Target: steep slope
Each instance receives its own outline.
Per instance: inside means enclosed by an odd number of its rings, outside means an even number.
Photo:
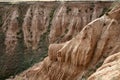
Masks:
[[[112,55],[105,60],[102,66],[98,69],[96,69],[98,70],[87,79],[90,80],[119,80],[120,78],[120,52],[118,53],[117,53],[113,55]]]
[[[48,51],[48,47],[50,43],[61,43],[63,44],[56,44],[50,45],[49,50],[49,55],[51,59],[56,60],[57,55],[53,54],[67,44],[63,42],[65,42],[71,39],[78,34],[83,28],[83,27],[91,21],[99,17],[104,14],[107,9],[108,11],[108,9],[112,2],[62,2],[22,2],[24,3],[10,4],[4,4],[0,3],[0,12],[1,10],[0,17],[0,79],[2,79],[11,76],[9,75],[14,75],[22,71],[31,66],[35,63],[41,61],[46,56]],[[72,42],[68,43],[71,44],[75,44]]]
[[[50,38],[49,39],[50,43],[59,43],[67,41],[71,39],[79,33],[83,28],[83,27],[91,21],[101,16],[108,8],[110,4],[111,3],[101,2],[83,2],[73,3],[67,2],[69,3],[63,3],[59,6],[55,12],[55,14],[53,18],[50,32],[50,36],[49,34]]]
[[[28,48],[32,47],[32,49],[37,49],[39,44],[41,35],[42,35],[46,32],[48,28],[46,27],[48,27],[50,23],[49,24],[50,18],[50,16],[49,16],[52,10],[52,9],[49,4],[47,7],[42,4],[43,5],[38,4],[36,5],[31,7],[31,5],[27,12],[24,19],[23,25],[22,29],[23,27],[24,40],[27,47]]]
[[[51,10],[55,7],[54,2],[51,6],[48,2],[47,4],[46,2],[47,6],[43,6],[43,3],[34,3],[30,4],[22,3],[23,4],[5,5],[3,5],[4,11],[3,12],[1,15],[3,20],[4,20],[1,27],[0,28],[0,33],[1,31],[0,38],[1,39],[0,44],[1,48],[0,53],[0,79],[2,79],[2,80],[6,77],[10,76],[11,74],[14,75],[19,72],[22,71],[27,68],[34,64],[36,62],[42,60],[43,57],[46,56],[48,44],[48,36],[49,34],[48,29],[50,22],[50,13],[54,10]],[[52,13],[51,15],[53,15]],[[4,7],[5,6],[5,9]]]
[[[87,78],[90,74],[91,71],[94,70],[100,66],[103,61],[106,57],[115,53],[120,52],[120,12],[120,8],[118,3],[118,6],[117,6],[103,16],[94,20],[85,26],[79,34],[70,40],[64,43],[58,44],[52,44],[49,46],[48,55],[43,61],[36,65],[19,75],[14,79],[13,80],[21,79],[30,80],[76,80],[87,79]]]
[[[14,53],[15,47],[16,49],[17,41],[17,35],[16,35],[19,29],[18,26],[18,20],[17,19],[19,15],[17,9],[13,12],[13,13],[11,17],[10,23],[7,31],[6,32],[6,37],[5,41],[6,49],[6,54],[9,54]]]

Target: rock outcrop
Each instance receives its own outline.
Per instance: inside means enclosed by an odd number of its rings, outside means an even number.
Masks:
[[[47,8],[43,5],[41,5],[37,4],[37,6],[33,6],[29,8],[25,16],[23,24],[24,39],[24,40],[27,47],[28,48],[32,47],[32,49],[34,49],[38,48],[38,43],[39,45],[41,34],[42,36],[44,32],[45,33],[47,29],[48,24],[49,26],[49,21],[50,17],[49,16],[52,8],[50,7]]]
[[[29,4],[25,3],[19,4],[12,4],[14,5],[8,4],[2,6],[4,7],[2,7],[4,10],[0,15],[2,22],[1,24],[0,22],[0,36],[1,40],[0,43],[1,49],[0,47],[1,52],[0,57],[0,80],[3,80],[5,76],[6,77],[10,76],[11,74],[15,74],[23,70],[32,65],[36,62],[39,61],[46,55],[48,46],[48,36],[49,34],[48,29],[49,31],[48,27],[52,19],[50,18],[50,14],[53,15],[51,13],[56,4],[53,3],[52,6],[50,3],[46,3],[47,6],[44,6],[44,2],[42,3],[33,3]],[[2,12],[2,9],[1,10]]]
[[[101,67],[97,69],[98,70],[87,79],[90,80],[119,80],[120,78],[120,52],[118,53],[117,53],[108,57],[104,62],[102,66]]]
[[[85,25],[86,25],[91,21],[99,17],[106,11],[110,4],[109,3],[107,4],[103,2],[97,2],[95,3],[91,2],[87,3],[85,2],[71,3],[73,2],[69,3],[69,2],[67,3],[62,3],[57,9],[54,15],[52,22],[50,33],[49,37],[50,36],[49,40],[51,44],[52,43],[58,43],[65,42],[71,39],[75,36],[82,30]]]
[[[90,56],[94,53],[97,58],[93,61],[98,61],[103,52],[102,51],[107,54],[107,45],[109,45],[105,42],[109,42],[111,46],[113,43],[108,41],[105,37],[104,39],[104,34],[108,34],[107,37],[110,35],[118,35],[114,31],[109,33],[106,29],[111,20],[109,17],[105,16],[96,20],[95,21],[95,19],[103,15],[105,12],[110,6],[112,2],[58,2],[22,2],[24,3],[12,4],[6,4],[0,5],[0,12],[1,10],[0,17],[0,52],[1,50],[0,59],[0,79],[2,79],[20,72],[24,70],[32,65],[37,62],[41,61],[47,54],[47,51],[49,54],[47,55],[49,55],[42,64],[41,69],[44,71],[43,65],[47,68],[50,66],[51,69],[47,70],[45,73],[41,73],[44,77],[41,76],[43,80],[47,78],[54,79],[52,80],[57,79],[57,75],[59,75],[58,79],[59,78],[62,79],[61,75],[62,77],[63,75],[63,79],[75,79],[76,74],[77,75],[81,75],[84,70],[85,70],[89,63],[89,59],[91,62],[92,56]],[[113,48],[114,48],[116,43],[115,42],[117,37],[111,36],[110,39],[114,39],[114,44],[109,52],[111,52]],[[51,75],[51,72],[48,70],[53,70],[53,72],[56,72],[56,75]],[[104,21],[106,21],[104,25],[106,25],[104,29],[102,25]],[[93,19],[94,21],[93,22],[86,26],[85,25],[92,21]],[[119,47],[116,47],[115,49],[116,53]],[[85,54],[89,54],[89,56],[85,58]],[[98,43],[98,47],[96,50],[95,48]],[[98,57],[97,55],[98,51],[100,55]],[[44,74],[48,74],[48,76],[44,76]],[[70,77],[65,77],[68,75],[72,76]],[[119,27],[114,29],[119,30]],[[104,48],[98,48],[102,46]],[[102,50],[105,48],[106,51]],[[48,52],[48,47],[49,45],[49,50]],[[95,27],[95,25],[97,26],[99,27]],[[98,39],[101,38],[101,40]],[[81,62],[84,61],[84,63]],[[96,62],[93,63],[96,64]],[[98,26],[100,25],[101,27]],[[101,37],[98,36],[103,36]],[[50,43],[55,43],[53,44]],[[61,43],[59,44],[56,43]],[[104,32],[105,29],[105,33]]]
[[[6,54],[12,53],[16,53],[14,52],[17,44],[17,33],[19,30],[18,24],[18,20],[17,20],[19,15],[17,9],[13,12],[13,13],[11,17],[11,18],[10,22],[8,26],[8,30],[6,31],[6,35],[4,36],[6,36],[5,40],[6,50]]]
[[[49,46],[48,55],[44,60],[35,66],[34,66],[21,74],[17,76],[13,80],[21,79],[30,80],[76,80],[87,79],[88,76],[87,76],[90,71],[90,70],[98,68],[105,58],[110,55],[120,52],[120,10],[119,4],[109,12],[104,15],[101,17],[94,20],[85,26],[75,37],[68,41],[60,44],[52,44]],[[107,58],[109,59],[105,61],[104,64],[111,62],[114,58],[112,59]],[[116,76],[119,76],[119,72],[117,71],[113,71],[113,74],[117,73]],[[116,68],[116,65],[111,68],[113,69],[120,69],[118,68],[120,67]],[[90,80],[94,80],[94,75],[93,73],[93,78],[90,78]],[[108,79],[106,80],[110,80],[109,79],[102,77],[103,80]],[[98,70],[98,71],[105,67],[103,64],[103,67]],[[107,76],[107,77],[111,75],[111,74]],[[115,58],[118,59],[118,58],[119,57]],[[116,61],[115,64],[117,63]],[[112,70],[107,70],[110,71]],[[112,78],[111,76],[110,79]]]

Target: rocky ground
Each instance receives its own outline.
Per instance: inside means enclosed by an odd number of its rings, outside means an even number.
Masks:
[[[96,76],[100,77],[102,80],[112,80],[112,77],[108,79],[109,75],[106,75],[107,77],[101,77],[102,75],[107,73],[108,68],[103,66],[111,63],[111,59],[105,61],[102,67],[95,72],[96,69],[101,66],[105,58],[120,51],[120,35],[119,29],[120,31],[120,27],[119,21],[120,17],[119,12],[120,14],[119,6],[114,8],[113,5],[111,9],[112,2],[32,2],[26,3],[11,4],[5,3],[1,3],[0,8],[1,13],[0,14],[0,80],[4,79],[12,75],[13,76],[28,68],[29,69],[16,76],[13,80],[70,80],[82,80],[82,79],[86,80],[87,78],[90,80],[100,80]],[[119,74],[118,68],[114,68],[114,63],[110,65],[116,70],[112,74],[118,73],[117,77]],[[100,76],[99,73],[105,69],[105,72]],[[93,73],[94,73],[90,78],[89,76]],[[118,66],[116,61],[115,65]],[[44,56],[46,58],[43,60]],[[30,66],[34,66],[30,68]],[[39,61],[44,60],[41,62]],[[118,78],[115,79],[118,80]]]

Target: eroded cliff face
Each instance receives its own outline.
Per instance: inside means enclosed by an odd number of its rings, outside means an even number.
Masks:
[[[98,70],[87,79],[90,80],[119,80],[120,78],[120,52],[118,53],[117,53],[108,57],[104,62],[102,66],[101,67],[97,69]]]
[[[6,32],[6,36],[5,34],[6,38],[5,39],[6,51],[5,49],[6,53],[7,54],[15,54],[15,51],[14,53],[17,43],[17,33],[19,29],[18,26],[18,20],[17,19],[19,15],[17,9],[13,12],[13,13],[11,17],[8,29]]]
[[[46,8],[43,4],[41,7],[38,3],[37,6],[33,6],[29,8],[26,14],[24,19],[23,26],[24,38],[25,44],[27,47],[28,48],[32,47],[32,49],[34,49],[38,48],[38,43],[39,45],[41,34],[42,36],[44,32],[45,33],[49,24],[49,22],[50,16],[49,16],[52,9],[51,7]]]
[[[119,31],[117,33],[111,30],[114,30],[110,27],[110,33],[109,30],[108,26],[114,23],[114,21],[107,16],[102,17],[96,20],[95,19],[99,17],[104,14],[106,10],[108,10],[112,2],[67,2],[63,3],[59,2],[52,2],[54,3],[48,2],[36,2],[34,3],[29,3],[2,5],[1,4],[0,9],[2,12],[0,15],[1,24],[0,31],[0,43],[1,48],[0,49],[1,53],[0,60],[0,80],[1,78],[10,76],[22,71],[29,67],[35,63],[40,61],[46,56],[48,52],[48,56],[44,61],[40,63],[40,68],[35,69],[35,75],[33,70],[33,72],[29,74],[27,79],[35,80],[40,79],[40,80],[44,80],[48,79],[52,80],[67,79],[65,80],[73,79],[77,79],[77,77],[75,76],[83,75],[83,73],[87,67],[90,62],[93,62],[92,64],[96,64],[96,63],[102,55],[105,52],[107,57],[108,56],[107,51],[112,53],[120,51],[119,50],[119,46],[115,47],[116,43],[115,45],[116,37],[110,35],[116,35],[118,36]],[[110,45],[114,44],[111,49],[110,51],[108,50],[109,46]],[[92,57],[93,53],[96,58],[92,61]],[[37,79],[37,74],[39,75],[38,73],[42,74]],[[115,39],[109,41],[106,37],[110,38],[111,39]],[[114,29],[118,30],[120,29],[118,27]],[[93,20],[95,20],[94,22],[88,23]],[[36,72],[37,69],[39,69],[37,73]],[[96,45],[98,48],[95,49]],[[48,51],[48,47],[49,45],[49,51]],[[106,42],[110,43],[109,45]],[[114,49],[115,49],[115,51],[111,50]],[[105,26],[103,29],[103,25]],[[52,43],[56,43],[55,44],[51,44]],[[88,53],[88,57],[86,56]],[[89,24],[86,26],[84,25]],[[116,21],[115,24],[117,24]],[[103,23],[105,22],[106,24]],[[104,35],[107,34],[106,36]],[[110,36],[112,37],[107,37]],[[26,72],[25,75],[26,77]],[[34,75],[35,77],[32,76]]]
[[[88,2],[90,3],[83,2],[79,2],[77,3],[63,3],[59,6],[54,15],[52,22],[51,30],[50,31],[50,36],[49,34],[50,38],[49,39],[50,43],[58,43],[65,42],[71,39],[79,33],[83,28],[83,27],[91,21],[101,16],[109,6],[110,4],[96,2],[97,3]]]
[[[86,79],[90,76],[91,72],[98,68],[107,56],[114,54],[116,54],[108,58],[105,61],[103,65],[96,73],[91,76],[88,80],[99,80],[100,76],[102,80],[109,80],[115,78],[113,79],[118,80],[120,72],[116,69],[119,69],[119,60],[119,53],[117,54],[114,53],[120,52],[120,9],[119,4],[117,4],[119,5],[112,9],[112,10],[101,17],[94,20],[86,25],[75,37],[68,41],[63,43],[57,44],[52,44],[49,46],[48,55],[43,61],[22,73],[12,80],[22,79],[29,80],[79,80]],[[112,76],[112,74],[117,74],[114,76]],[[111,67],[108,68],[109,64]],[[101,76],[104,75],[106,76]],[[112,70],[113,68],[113,72]]]
[[[112,55],[105,59],[105,60],[101,67],[97,69],[98,70],[87,79],[90,80],[119,80],[120,78],[120,52],[119,52],[117,53],[116,53]],[[115,13],[117,13],[111,16],[114,17],[115,17],[115,18],[118,22],[119,25],[120,18],[120,14],[119,14],[120,12],[120,6],[115,6],[117,7],[113,8],[113,12]],[[119,44],[115,46],[117,47],[116,48],[112,51],[114,52],[116,49],[117,48],[118,48]],[[117,16],[116,14],[117,14],[118,14]]]

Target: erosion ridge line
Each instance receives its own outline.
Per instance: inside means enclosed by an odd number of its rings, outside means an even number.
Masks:
[[[75,62],[75,64],[73,59],[68,58],[73,55],[67,55],[73,51],[74,55],[76,52],[77,48],[79,48],[81,44],[83,45],[84,43],[79,43],[79,45],[77,42],[79,38],[80,37],[74,37],[80,33],[84,35],[85,36],[80,36],[87,42],[84,42],[87,43],[89,47],[95,47],[95,45],[91,44],[90,45],[88,44],[93,41],[92,37],[94,37],[93,35],[89,35],[85,33],[80,32],[84,30],[84,26],[93,20],[94,20],[99,17],[108,9],[112,2],[94,2],[96,3],[90,2],[92,3],[86,2],[81,3],[71,2],[67,2],[63,3],[59,2],[52,2],[54,3],[48,2],[37,2],[33,3],[26,3],[10,4],[8,5],[4,4],[0,5],[0,9],[1,13],[0,14],[2,22],[3,23],[0,23],[1,27],[0,28],[1,36],[0,34],[1,39],[2,37],[0,46],[4,46],[0,48],[2,53],[0,57],[0,79],[2,79],[10,76],[11,75],[15,75],[31,66],[37,62],[40,62],[46,55],[47,57],[47,51],[49,54],[48,53],[49,58],[45,60],[47,60],[51,59],[52,63],[59,60],[60,63],[64,62],[67,63],[71,64],[72,62],[72,68],[69,68],[71,69],[75,67],[76,66],[80,66],[79,62],[78,62],[76,57]],[[62,67],[66,66],[65,65],[61,65],[57,63],[55,63],[61,66],[58,70],[63,71]],[[93,48],[88,48],[88,54],[89,53],[93,54],[92,51],[89,51]],[[66,72],[70,70],[67,65],[65,74],[69,74]],[[94,33],[91,32],[95,30],[93,29],[89,30],[91,31],[87,31],[91,34],[95,34]],[[76,54],[71,58],[75,58],[75,56],[79,56],[79,54]],[[76,43],[70,39],[75,38],[76,42]],[[84,64],[84,66],[89,63],[88,62],[87,60]],[[90,41],[87,41],[87,36],[89,37]],[[76,49],[73,48],[75,47],[72,47],[76,45],[77,44],[77,45]],[[64,50],[68,48],[69,49],[68,51]],[[74,76],[78,73],[74,73],[73,77]],[[49,45],[51,43],[56,43],[51,45]],[[61,58],[62,55],[65,58]],[[61,52],[63,49],[64,53]],[[48,46],[49,46],[49,50],[49,52],[48,50]],[[61,43],[62,44],[57,44],[57,43]],[[69,44],[70,48],[68,46]],[[66,55],[63,54],[66,53]],[[82,51],[77,51],[80,52]],[[74,72],[74,68],[73,71]]]

